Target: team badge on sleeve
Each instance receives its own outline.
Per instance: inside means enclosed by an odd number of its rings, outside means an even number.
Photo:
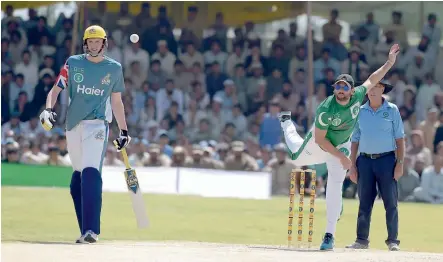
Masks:
[[[56,84],[59,87],[63,89],[67,88],[68,74],[68,70],[69,68],[67,63],[67,61],[61,70],[57,79]]]

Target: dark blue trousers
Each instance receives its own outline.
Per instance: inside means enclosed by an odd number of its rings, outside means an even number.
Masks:
[[[357,226],[357,239],[356,241],[362,244],[369,244],[369,234],[372,210],[377,194],[377,186],[381,195],[386,213],[386,222],[388,234],[386,244],[393,243],[399,244],[401,242],[397,239],[398,235],[398,212],[397,205],[398,201],[397,182],[394,178],[394,171],[396,163],[395,153],[394,153],[375,159],[364,156],[358,156],[356,163],[358,174],[358,184],[359,208]]]

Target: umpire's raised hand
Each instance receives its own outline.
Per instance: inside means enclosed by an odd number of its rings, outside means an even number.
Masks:
[[[46,108],[40,115],[40,121],[43,127],[46,131],[50,131],[54,126],[55,121],[56,123],[56,118],[57,114],[54,112],[53,112],[51,108]]]
[[[128,131],[126,130],[120,130],[120,133],[118,138],[114,140],[114,143],[116,146],[117,151],[120,152],[122,149],[127,147],[131,140],[131,138],[128,134]]]

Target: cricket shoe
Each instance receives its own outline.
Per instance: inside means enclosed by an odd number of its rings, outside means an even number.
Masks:
[[[334,238],[332,234],[328,233],[326,233],[323,239],[323,241],[320,247],[320,250],[327,251],[333,250],[334,248]]]
[[[98,241],[98,235],[93,232],[90,230],[89,230],[84,234],[78,239],[77,239],[76,243],[80,243],[85,244],[94,243]]]
[[[389,243],[388,246],[389,251],[400,251],[400,248],[398,244],[394,243]]]
[[[353,244],[345,246],[347,247],[345,248],[354,249],[368,249],[369,247],[369,245],[367,244],[363,244],[358,242],[354,242]]]

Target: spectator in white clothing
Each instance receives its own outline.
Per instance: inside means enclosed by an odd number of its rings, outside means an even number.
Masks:
[[[349,49],[348,59],[344,60],[341,65],[341,73],[343,74],[347,74],[351,75],[355,79],[359,79],[362,70],[367,70],[370,68],[367,64],[360,60],[361,52],[360,48],[354,46]]]
[[[173,101],[177,102],[178,106],[178,112],[183,115],[184,103],[184,98],[183,93],[182,91],[175,88],[174,81],[171,79],[167,79],[166,82],[165,88],[160,89],[157,93],[156,102],[157,116],[156,120],[162,120],[166,113],[166,112],[171,105],[172,101]]]
[[[418,45],[416,46],[411,46],[407,51],[403,58],[403,59],[400,60],[399,67],[405,68],[406,67],[414,63],[414,57],[416,57],[418,52],[419,53],[421,57],[422,56],[425,62],[426,70],[431,70],[435,67],[437,60],[437,50],[430,45],[430,39],[427,35],[423,35]]]
[[[30,139],[44,135],[42,136],[50,137],[52,132],[48,131],[44,130],[44,129],[40,123],[39,118],[37,117],[33,117],[28,121],[24,123],[23,124],[24,132],[23,130],[24,138],[32,140]]]
[[[2,125],[1,131],[2,133],[2,141],[6,141],[5,140],[9,131],[12,131],[14,135],[18,136],[20,135],[24,135],[26,130],[26,127],[24,123],[20,121],[20,113],[18,112],[12,112],[10,118],[11,116],[10,121]]]
[[[323,102],[327,97],[327,88],[325,83],[321,82],[319,82],[316,87],[316,89],[315,96],[313,96],[309,99],[306,102],[306,109],[308,109],[308,111],[310,107],[312,115],[315,115],[318,107],[322,101]]]
[[[378,67],[383,64],[384,64],[387,58],[389,53],[390,47],[398,42],[396,38],[395,39],[396,35],[394,31],[390,29],[388,29],[384,32],[385,34],[385,40],[377,43],[374,48],[374,52],[372,62],[371,67]],[[401,60],[398,57],[397,60]]]
[[[117,47],[113,38],[111,37],[113,36],[109,36],[107,42],[108,42],[108,46],[106,49],[106,55],[111,58],[120,63],[122,63],[122,53],[121,49]]]
[[[423,29],[422,30],[423,35],[424,35],[428,36],[430,40],[430,44],[434,49],[438,51],[441,38],[441,29],[437,24],[437,18],[436,14],[432,13],[431,12],[428,16],[428,23],[424,25]]]
[[[167,43],[165,40],[159,40],[157,44],[158,50],[157,48],[157,52],[153,54],[152,59],[153,60],[158,60],[160,61],[162,70],[166,72],[167,74],[171,76],[173,74],[174,70],[174,64],[176,60],[176,56],[172,53],[169,51]]]
[[[229,122],[233,123],[236,127],[236,137],[243,139],[244,135],[246,135],[247,129],[247,120],[243,113],[243,110],[240,104],[235,104],[232,109],[232,113],[231,114],[227,119],[226,121]]]
[[[368,31],[368,35],[367,39],[374,43],[377,43],[379,40],[380,27],[374,20],[374,16],[372,12],[368,12],[366,18],[368,19],[367,20],[361,23],[358,27],[363,27]]]
[[[406,83],[400,78],[400,74],[399,70],[395,69],[388,73],[388,77],[387,78],[390,84],[394,87],[390,94],[391,101],[390,102],[394,103],[399,107],[403,106],[404,96],[404,92],[406,91],[407,87]]]
[[[424,80],[417,92],[415,108],[416,112],[417,122],[418,123],[425,120],[428,111],[433,105],[434,100],[434,96],[440,92],[443,91],[439,85],[435,83],[434,78],[432,73],[427,73],[424,78]]]
[[[185,69],[184,65],[182,61],[177,59],[174,64],[174,73],[172,78],[173,78],[176,88],[183,91],[184,93],[188,93],[190,90],[190,85],[192,81],[192,77],[193,78],[191,73],[185,71]]]
[[[211,50],[208,51],[204,53],[204,61],[206,66],[211,65],[215,62],[216,62],[220,65],[222,73],[223,72],[225,72],[226,64],[227,59],[228,57],[227,53],[223,52],[221,49],[220,42],[216,39],[212,42],[211,46]]]
[[[28,84],[34,87],[37,85],[39,79],[38,78],[38,65],[32,62],[32,59],[31,54],[28,50],[24,50],[22,54],[22,61],[15,66],[15,68],[14,72],[18,74],[20,73],[24,75],[25,79],[25,84]]]
[[[415,59],[410,63],[407,64],[405,71],[405,75],[407,80],[409,84],[419,87],[424,79],[424,76],[429,72],[429,68],[426,61],[423,53],[418,51],[415,55]]]
[[[29,146],[30,150],[24,153],[21,158],[21,162],[25,164],[38,165],[46,164],[49,158],[48,155],[44,154],[41,150],[41,144],[37,141],[31,141]]]
[[[208,116],[204,109],[200,108],[197,101],[190,99],[187,102],[187,108],[186,112],[184,116],[184,120],[186,124],[186,128],[190,131],[197,128],[197,126],[201,119],[205,118]],[[209,103],[209,99],[208,97],[208,101]]]
[[[149,56],[148,52],[140,48],[140,42],[136,42],[138,43],[132,43],[128,46],[125,47],[123,52],[124,56],[124,64],[126,68],[129,68],[132,63],[132,62],[136,61],[140,62],[141,70],[147,72],[149,69]]]
[[[193,101],[196,103],[196,106],[198,110],[204,110],[209,106],[210,100],[209,95],[203,88],[200,82],[194,80],[191,84],[191,91],[185,95],[185,104],[188,105]]]
[[[195,44],[191,41],[190,41],[185,45],[186,49],[186,52],[181,55],[180,59],[183,63],[187,72],[192,72],[192,66],[193,68],[194,63],[198,62],[200,65],[204,65],[204,60],[203,56],[200,52],[195,49]]]
[[[14,109],[15,102],[17,99],[19,95],[19,93],[23,91],[26,92],[28,97],[31,98],[34,96],[34,86],[29,85],[31,84],[26,84],[24,80],[24,75],[20,73],[15,76],[15,82],[12,82],[10,86],[9,95],[9,100],[10,110],[13,111]]]
[[[434,159],[434,164],[426,168],[425,169],[422,174],[420,187],[416,188],[414,191],[414,197],[416,201],[420,202],[424,202],[434,204],[443,204],[443,174],[442,170],[443,164],[443,157],[435,154]]]
[[[229,77],[234,77],[235,72],[235,68],[237,64],[244,64],[246,56],[244,50],[243,52],[243,47],[240,43],[236,43],[233,47],[233,53],[229,55],[229,56],[226,62],[226,71]]]
[[[135,90],[137,91],[141,91],[142,84],[147,80],[147,75],[148,71],[146,71],[142,70],[140,62],[141,61],[135,60],[131,62],[130,67],[131,68],[127,68],[125,73],[125,77],[131,79],[132,82]]]
[[[12,61],[14,61],[14,63],[18,63],[20,61],[22,54],[25,49],[27,44],[26,39],[27,38],[22,37],[21,33],[19,31],[15,30],[16,31],[12,31],[10,35],[11,39],[9,48],[9,52],[11,56]]]

